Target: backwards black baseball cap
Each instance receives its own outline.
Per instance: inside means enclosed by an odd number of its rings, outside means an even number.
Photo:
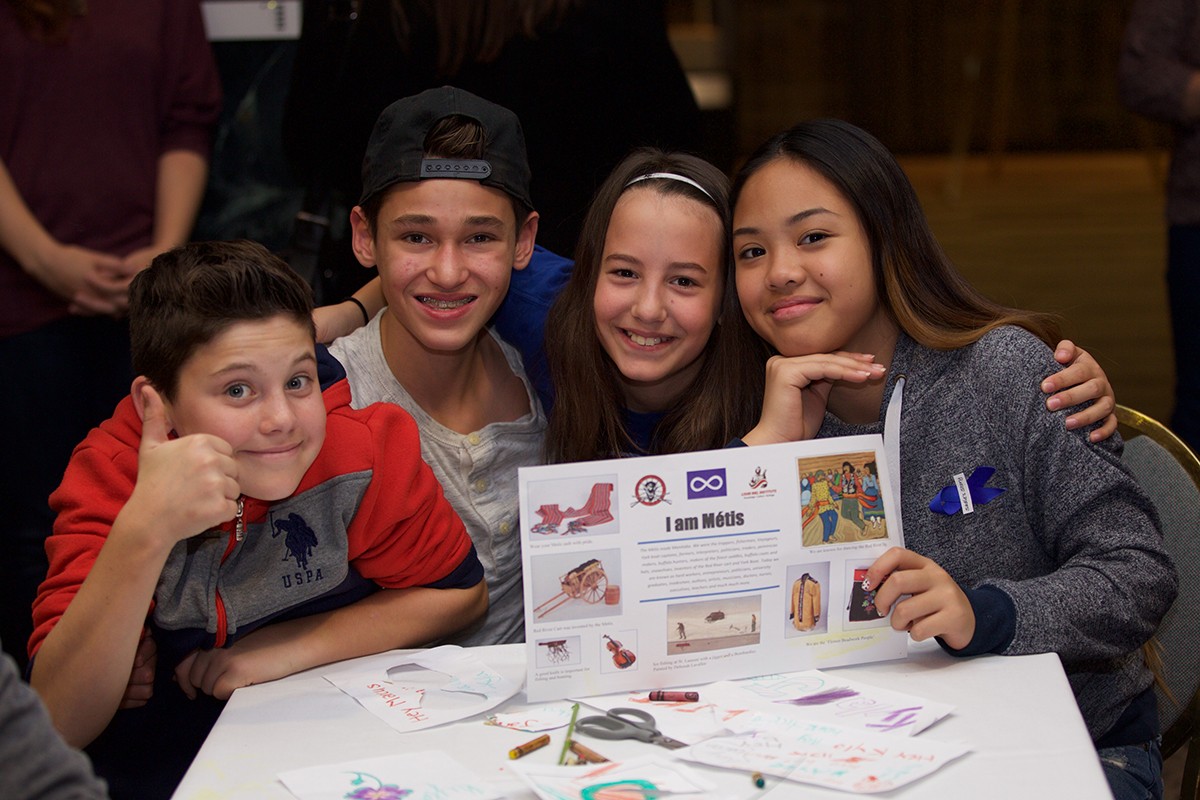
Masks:
[[[433,179],[469,179],[503,191],[529,208],[533,208],[529,190],[531,174],[521,125],[514,112],[457,88],[446,86],[395,101],[381,113],[375,124],[366,149],[362,172],[363,192],[358,204],[364,204],[373,196],[396,183]],[[425,142],[428,134],[439,121],[452,115],[461,115],[479,123],[484,133],[485,143],[482,159],[442,159],[425,157]]]

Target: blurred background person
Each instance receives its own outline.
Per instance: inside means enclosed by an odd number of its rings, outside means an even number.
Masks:
[[[637,0],[306,0],[300,42],[284,117],[284,146],[299,180],[309,188],[309,204],[330,209],[331,230],[320,257],[327,274],[322,301],[337,301],[372,277],[355,262],[349,248],[347,212],[361,192],[360,170],[367,140],[378,114],[392,101],[437,86],[451,84],[515,111],[523,126],[532,172],[531,198],[543,217],[537,242],[552,251],[570,256],[592,192],[622,157],[638,144],[693,151],[699,146],[700,113],[680,63],[670,45],[662,1]]]
[[[1119,85],[1122,102],[1131,110],[1152,119],[1169,123],[1175,134],[1166,189],[1167,247],[1167,282],[1175,365],[1175,404],[1170,427],[1195,450],[1200,450],[1200,327],[1196,327],[1200,314],[1200,3],[1195,0],[1135,0],[1127,25],[1119,62]]]
[[[128,281],[159,252],[186,242],[204,189],[212,128],[219,113],[220,89],[197,0],[146,3],[139,0],[7,0],[0,4],[0,362],[11,376],[0,389],[0,414],[10,422],[0,474],[0,640],[22,665],[31,626],[31,603],[47,568],[43,545],[54,521],[46,499],[60,481],[71,451],[94,424],[106,419],[131,382],[125,313]]]

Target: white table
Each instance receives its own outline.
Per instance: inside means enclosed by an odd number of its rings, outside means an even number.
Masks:
[[[1028,797],[1112,798],[1057,655],[953,659],[932,643],[910,644],[909,659],[839,669],[835,672],[871,684],[953,704],[957,710],[919,736],[966,743],[973,750],[927,778],[879,797],[1009,799]],[[294,797],[276,780],[277,773],[303,767],[406,752],[443,750],[483,776],[503,781],[512,800],[534,800],[536,796],[507,771],[509,749],[531,738],[531,734],[482,725],[481,716],[413,733],[399,734],[321,677],[327,666],[235,692],[173,798],[214,798],[226,800]],[[747,798],[848,798],[849,794],[770,779],[766,791],[753,788],[747,774],[692,765],[726,790]],[[581,741],[615,760],[645,754],[650,745],[634,742],[599,741],[580,736]],[[490,664],[524,662],[523,645],[480,648],[479,655]],[[552,744],[525,757],[524,762],[556,763],[566,729],[551,732]],[[527,706],[523,691],[495,710],[513,710]]]

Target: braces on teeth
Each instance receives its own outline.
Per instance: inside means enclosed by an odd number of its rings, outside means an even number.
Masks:
[[[452,301],[446,300],[442,300],[426,297],[422,297],[421,302],[425,304],[430,305],[440,310],[448,310],[460,307],[470,302],[470,298],[466,298]]]

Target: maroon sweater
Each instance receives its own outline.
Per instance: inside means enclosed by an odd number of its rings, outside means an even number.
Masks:
[[[11,5],[0,2],[0,155],[25,203],[50,234],[61,241],[121,256],[151,243],[159,155],[172,150],[190,150],[208,156],[212,130],[220,111],[220,82],[204,30],[197,0],[150,2],[143,0],[92,0],[87,15],[71,20],[66,42],[55,44],[38,42],[19,26]],[[67,304],[25,273],[9,254],[0,249],[0,337],[28,331],[66,315]]]

